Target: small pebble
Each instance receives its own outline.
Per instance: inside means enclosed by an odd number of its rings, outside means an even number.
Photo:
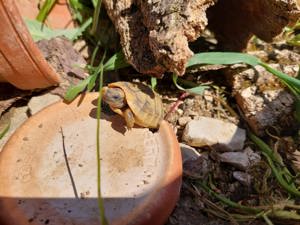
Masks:
[[[203,96],[205,100],[209,102],[213,102],[213,96],[209,93],[206,94],[206,92]]]
[[[251,165],[253,165],[261,161],[261,156],[257,153],[254,152],[250,147],[246,147],[244,150],[245,153],[247,154],[250,161]]]
[[[193,160],[195,160],[202,155],[194,148],[190,146],[183,143],[180,143],[180,146],[182,158],[183,165],[186,161]]]
[[[194,99],[188,98],[187,98],[184,103],[186,103],[184,104],[188,107],[192,107],[194,103]]]
[[[227,163],[238,169],[245,171],[250,165],[250,161],[248,155],[244,152],[224,152],[226,153],[219,154],[219,156],[218,157],[221,162]]]
[[[190,117],[186,116],[182,117],[181,116],[178,120],[178,124],[181,126],[185,126],[188,122],[192,120]]]
[[[183,115],[183,110],[179,108],[176,110],[177,112],[180,116]]]
[[[246,186],[250,186],[251,182],[251,175],[248,174],[244,172],[238,171],[234,171],[233,173],[233,177],[242,184]]]

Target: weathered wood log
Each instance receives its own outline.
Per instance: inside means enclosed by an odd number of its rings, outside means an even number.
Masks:
[[[163,66],[167,71],[174,72],[179,75],[183,75],[185,71],[186,63],[193,53],[189,48],[188,43],[197,39],[205,28],[207,24],[206,10],[209,6],[213,5],[216,0],[157,0],[145,1],[147,0],[137,0],[138,4],[143,16],[143,23],[147,28],[149,32],[149,42],[150,48],[153,53],[157,63]]]
[[[186,63],[193,53],[188,46],[188,42],[197,39],[205,28],[207,24],[207,20],[205,12],[208,7],[214,4],[215,0],[120,0],[104,0],[107,11],[121,37],[121,43],[125,55],[127,59],[139,72],[159,75],[167,71],[176,73],[182,75],[185,71]]]
[[[149,74],[160,75],[166,72],[174,72],[179,75],[183,75],[187,62],[193,53],[189,48],[188,43],[197,39],[208,24],[210,29],[215,32],[218,42],[231,50],[240,50],[246,46],[247,42],[253,34],[266,41],[271,41],[273,37],[280,33],[285,25],[296,21],[300,13],[298,0],[254,0],[250,1],[238,0],[125,0],[103,0],[109,16],[113,22],[121,38],[121,44],[125,55],[127,59],[138,72]],[[208,21],[205,13],[209,14]]]

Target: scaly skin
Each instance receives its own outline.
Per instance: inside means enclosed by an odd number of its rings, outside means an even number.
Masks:
[[[124,119],[125,119],[128,129],[131,129],[134,125],[135,122],[134,115],[130,108],[126,107],[127,106],[124,92],[121,88],[104,87],[102,91],[102,97],[105,102],[113,109],[119,109],[122,111]],[[125,107],[125,111],[124,109]]]

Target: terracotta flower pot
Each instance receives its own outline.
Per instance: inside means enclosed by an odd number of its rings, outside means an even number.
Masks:
[[[78,99],[68,105],[62,102],[56,103],[39,112],[22,125],[9,140],[0,154],[0,225],[24,225],[29,223],[36,225],[48,224],[57,225],[65,224],[82,225],[99,225],[99,211],[97,205],[97,175],[95,130],[96,132],[96,109],[95,102],[98,94],[87,94],[82,101]],[[123,119],[119,116],[111,116],[103,115],[101,122],[101,185],[106,215],[110,225],[161,225],[165,223],[173,208],[179,196],[181,182],[182,168],[181,156],[178,143],[175,134],[167,122],[163,121],[158,132],[154,133],[145,128],[134,128],[130,131],[126,130]]]
[[[58,83],[59,81],[59,77],[49,65],[33,41],[19,13],[13,0],[0,0],[0,74],[0,81],[6,81],[21,89],[32,89],[49,87]]]

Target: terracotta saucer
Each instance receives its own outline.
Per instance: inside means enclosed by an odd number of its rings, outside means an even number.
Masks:
[[[0,154],[0,225],[63,225],[100,225],[97,203],[96,129],[96,108],[95,104],[98,94],[88,94],[83,98],[77,99],[70,104],[59,102],[49,106],[32,117],[19,128],[6,144]],[[167,219],[174,207],[178,198],[181,184],[182,167],[179,145],[173,131],[168,123],[163,121],[158,131],[153,133],[149,129],[136,127],[129,131],[125,127],[123,119],[118,116],[111,116],[103,115],[101,122],[101,185],[105,207],[105,211],[110,225],[162,225]]]

